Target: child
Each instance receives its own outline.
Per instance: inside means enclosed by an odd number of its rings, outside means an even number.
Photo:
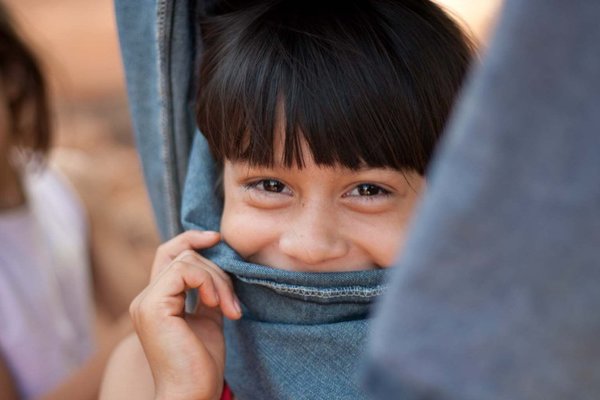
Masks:
[[[62,177],[43,163],[51,141],[50,116],[44,77],[33,54],[18,34],[4,5],[0,2],[0,398],[7,400],[20,398],[89,399],[97,397],[103,369],[112,347],[132,329],[128,320],[123,318],[112,329],[105,346],[94,353],[92,288],[88,242],[88,228],[84,210],[74,193]]]
[[[102,393],[104,398],[219,399],[225,378],[238,399],[275,398],[364,398],[355,375],[366,329],[369,306],[384,289],[383,276],[400,250],[407,225],[425,185],[424,173],[471,58],[470,44],[455,24],[434,4],[428,1],[355,0],[342,2],[280,0],[228,5],[201,24],[205,48],[200,69],[196,120],[218,165],[223,197],[220,233],[191,230],[169,241],[157,251],[151,283],[132,304],[131,312],[139,338],[131,337],[118,349],[107,371]],[[202,207],[218,196],[204,197],[212,189],[206,184],[205,157],[198,151],[203,139],[196,137],[188,170],[182,208],[185,228],[192,229],[204,226]],[[191,315],[184,312],[185,290],[199,288],[199,307]],[[212,248],[202,256],[193,251]],[[221,321],[221,314],[236,321]]]

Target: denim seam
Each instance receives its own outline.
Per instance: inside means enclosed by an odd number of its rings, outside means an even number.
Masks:
[[[367,298],[376,297],[382,294],[388,286],[380,285],[374,288],[367,288],[359,286],[354,286],[332,289],[306,288],[297,286],[293,286],[256,279],[241,277],[236,277],[245,283],[261,285],[282,293],[287,293],[311,297],[329,299],[337,297],[354,297]]]
[[[172,158],[174,149],[172,138],[172,129],[171,125],[172,117],[172,112],[171,89],[169,80],[170,72],[170,57],[171,23],[167,20],[174,6],[169,7],[169,0],[159,0],[157,8],[157,35],[159,67],[159,84],[161,101],[160,104],[160,133],[163,143],[162,147],[163,151],[162,155],[166,173],[163,180],[163,183],[166,190],[166,211],[169,236],[174,236],[178,233],[177,196],[175,185],[174,174],[172,165],[175,165]]]

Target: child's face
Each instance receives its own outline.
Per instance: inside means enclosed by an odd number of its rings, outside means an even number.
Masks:
[[[413,172],[405,173],[390,169],[366,168],[356,171],[341,167],[321,167],[308,158],[303,169],[281,167],[252,167],[244,162],[225,161],[223,181],[225,200],[221,226],[222,238],[244,258],[250,262],[288,270],[314,272],[335,272],[361,270],[390,266],[402,247],[407,227],[418,199],[425,187],[424,177]]]

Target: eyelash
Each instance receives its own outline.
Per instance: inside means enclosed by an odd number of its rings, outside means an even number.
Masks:
[[[392,193],[388,190],[378,185],[371,183],[361,183],[353,187],[353,189],[346,193],[343,197],[354,197],[359,198],[362,200],[372,201],[378,198],[390,196]],[[375,194],[363,196],[359,195],[353,195],[349,194],[362,187],[361,186],[365,187],[365,186],[373,188],[379,192]]]
[[[263,188],[259,188],[259,185],[263,184],[266,182],[274,182],[277,184],[281,185],[289,190],[288,186],[283,183],[279,180],[270,178],[266,178],[264,179],[260,179],[255,181],[249,182],[243,185],[246,190],[256,190],[262,194],[271,195],[282,194],[282,192],[275,192],[267,190]]]

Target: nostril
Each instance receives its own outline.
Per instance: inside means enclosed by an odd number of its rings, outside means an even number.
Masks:
[[[336,259],[344,256],[348,252],[348,247],[344,241],[337,237],[328,237],[312,235],[306,235],[294,233],[290,233],[281,237],[279,245],[282,252],[289,257],[303,264],[314,265]]]

